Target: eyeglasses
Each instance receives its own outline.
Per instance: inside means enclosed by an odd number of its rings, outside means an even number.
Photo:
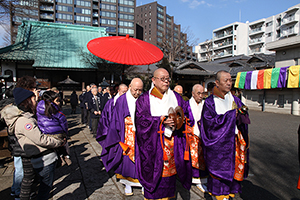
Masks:
[[[155,77],[153,78],[159,79],[163,82],[167,81],[170,82],[171,80],[171,78],[169,77],[163,77],[161,78]]]

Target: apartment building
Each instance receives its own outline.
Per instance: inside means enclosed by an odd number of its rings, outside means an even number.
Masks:
[[[161,5],[156,2],[153,2],[148,4],[137,6],[135,12],[135,20],[137,28],[137,38],[143,40],[159,47],[164,51],[168,51],[175,50],[175,58],[170,60],[181,61],[193,59],[196,60],[195,54],[193,54],[192,47],[187,45],[187,34],[182,32],[180,24],[174,24],[174,17],[167,14],[166,7]],[[168,45],[167,50],[166,48],[164,45]]]
[[[248,56],[256,53],[272,54],[273,52],[266,49],[266,44],[284,38],[296,36],[300,34],[300,3],[276,15],[265,18],[252,22],[240,23],[242,22],[236,22],[220,28],[213,30],[213,36],[211,40],[200,43],[195,47],[195,52],[197,55],[198,62],[205,62],[231,56],[234,56],[243,54]]]
[[[134,16],[136,4],[136,0],[22,0],[17,4],[12,5],[11,25],[12,41],[14,41],[17,33],[17,28],[21,23],[22,20],[42,21],[69,24],[74,24],[88,26],[104,27],[109,35],[116,36],[124,36],[128,34],[132,37],[136,37],[135,30]]]

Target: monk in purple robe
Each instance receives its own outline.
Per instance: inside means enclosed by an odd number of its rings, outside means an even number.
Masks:
[[[107,136],[112,116],[113,109],[118,98],[122,95],[127,92],[128,88],[125,84],[120,84],[118,91],[118,93],[112,98],[108,100],[101,114],[97,130],[97,134],[96,139],[101,146],[102,147],[101,158],[105,168],[107,167],[106,162],[107,164],[107,153],[105,143],[106,136]]]
[[[118,98],[115,105],[110,123],[109,129],[105,141],[105,149],[107,153],[105,166],[107,171],[114,170],[116,174],[116,178],[121,180],[119,181],[125,185],[125,195],[129,196],[133,195],[132,186],[138,187],[142,187],[137,178],[135,163],[135,131],[136,129],[134,124],[135,118],[136,101],[142,92],[143,88],[143,84],[142,80],[138,78],[134,78],[131,82],[129,86],[129,90],[123,95]]]
[[[199,127],[198,125],[201,118],[203,105],[204,103],[203,96],[204,90],[203,86],[199,84],[195,84],[192,89],[192,96],[187,103],[188,103],[188,110],[190,118],[191,119],[196,122],[194,125],[190,125],[188,126],[191,130],[191,134],[189,143],[190,145],[190,150],[192,161],[192,168],[193,176],[192,183],[196,185],[198,189],[204,193],[208,191],[206,186],[208,173],[207,173],[202,147],[202,142],[200,136],[200,132]]]
[[[240,99],[230,93],[232,82],[231,75],[227,72],[222,70],[217,73],[215,83],[216,85],[213,90],[213,94],[208,97],[205,101],[203,108],[200,128],[200,132],[203,143],[204,157],[209,173],[207,188],[211,195],[215,196],[216,200],[226,200],[231,197],[233,198],[235,193],[241,192],[241,187],[240,182],[247,177],[249,168],[249,156],[248,147],[249,143],[248,138],[248,125],[250,122],[246,108],[242,103]]]
[[[168,72],[164,68],[159,68],[154,72],[152,80],[153,85],[149,91],[142,94],[137,101],[136,106],[136,167],[138,175],[138,179],[144,188],[144,195],[145,199],[169,199],[175,196],[176,186],[176,176],[178,176],[183,186],[189,190],[191,186],[192,178],[192,171],[191,160],[187,146],[186,134],[182,133],[186,130],[184,125],[181,129],[173,131],[174,121],[171,117],[167,117],[169,108],[172,107],[181,106],[188,119],[187,107],[186,103],[179,94],[170,90],[169,86],[171,79]]]

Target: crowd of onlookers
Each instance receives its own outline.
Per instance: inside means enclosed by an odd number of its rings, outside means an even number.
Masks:
[[[15,169],[13,179],[13,184],[11,188],[11,194],[16,199],[48,199],[53,184],[55,169],[63,165],[70,165],[71,161],[69,155],[69,150],[67,141],[68,125],[66,118],[61,109],[62,98],[60,93],[56,88],[40,91],[37,90],[37,86],[35,78],[28,76],[21,77],[15,86],[11,86],[5,93],[5,97],[0,101],[1,117],[0,126],[1,130],[7,128],[9,144],[9,149],[14,159],[14,165]]]

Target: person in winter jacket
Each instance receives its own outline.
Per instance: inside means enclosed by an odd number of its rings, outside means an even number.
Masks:
[[[67,137],[68,129],[68,123],[64,114],[61,112],[60,107],[59,94],[52,91],[45,91],[42,96],[42,100],[38,103],[37,108],[37,119],[38,125],[42,133],[55,138],[62,140]],[[64,147],[60,147],[56,150],[61,160],[62,164],[63,165],[67,164],[69,165],[72,163],[69,157],[69,149],[67,143]]]
[[[62,146],[65,142],[46,135],[41,133],[37,125],[37,122],[34,116],[36,109],[36,97],[35,93],[29,90],[25,89],[21,87],[16,87],[13,92],[15,102],[17,106],[11,105],[4,107],[1,111],[1,118],[5,118],[4,119],[8,127],[8,132],[15,134],[22,149],[25,153],[26,157],[30,158],[30,161],[35,171],[40,177],[40,182],[38,194],[37,199],[48,199],[53,184],[54,178],[54,172],[56,165],[57,155],[53,149]],[[22,185],[23,188],[23,182]]]
[[[71,95],[70,100],[71,107],[72,109],[71,114],[76,114],[76,108],[78,104],[78,97],[75,90],[74,90]]]

